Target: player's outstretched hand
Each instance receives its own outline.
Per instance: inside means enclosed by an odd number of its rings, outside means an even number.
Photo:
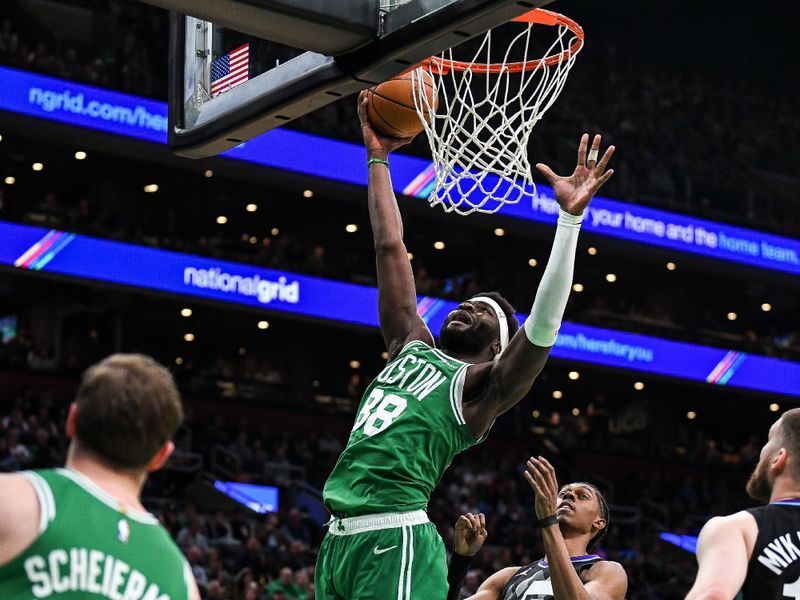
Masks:
[[[541,456],[537,458],[531,457],[527,462],[527,469],[524,473],[524,477],[528,482],[535,493],[535,510],[538,519],[542,519],[556,514],[558,501],[558,493],[559,489],[554,468],[546,459]]]
[[[589,134],[584,132],[580,141],[577,160],[577,165],[572,175],[565,177],[556,175],[550,167],[539,162],[536,166],[537,170],[545,177],[553,188],[556,199],[562,210],[575,215],[580,215],[598,190],[614,173],[613,169],[606,170],[607,165],[616,148],[612,145],[608,147],[601,159],[597,160],[601,143],[601,135],[595,135],[587,161],[587,150],[589,138]]]
[[[400,138],[387,136],[383,135],[375,130],[370,123],[367,116],[367,108],[368,98],[366,89],[359,94],[358,101],[358,113],[364,142],[370,158],[380,158],[385,160],[390,152],[413,141],[415,136]]]
[[[455,526],[454,539],[454,549],[457,554],[464,556],[474,556],[482,546],[486,539],[488,534],[485,528],[485,517],[483,513],[479,513],[475,515],[468,513],[460,516]]]

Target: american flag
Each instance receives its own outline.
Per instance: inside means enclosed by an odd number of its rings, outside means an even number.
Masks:
[[[211,65],[211,96],[214,97],[235,87],[247,81],[249,74],[249,43],[246,43],[241,46],[214,60]]]

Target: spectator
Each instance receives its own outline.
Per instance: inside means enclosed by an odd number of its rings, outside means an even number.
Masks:
[[[301,591],[299,587],[293,580],[293,571],[290,567],[285,567],[280,570],[279,578],[271,583],[267,588],[266,597],[269,599],[276,599],[277,594],[282,594],[285,600],[300,600],[301,596]],[[277,596],[279,598],[282,596]]]
[[[193,518],[178,534],[176,541],[181,548],[185,550],[191,547],[196,547],[202,555],[208,550],[209,546],[206,536],[202,533],[202,525],[199,518]]]

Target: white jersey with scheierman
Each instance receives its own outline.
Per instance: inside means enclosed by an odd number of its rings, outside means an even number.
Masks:
[[[354,516],[373,513],[410,511],[426,508],[433,490],[456,454],[477,443],[465,422],[461,406],[464,382],[469,364],[453,358],[421,341],[413,341],[406,345],[394,360],[387,365],[365,391],[346,447],[336,464],[324,487],[323,496],[325,504],[332,513],[339,516]]]

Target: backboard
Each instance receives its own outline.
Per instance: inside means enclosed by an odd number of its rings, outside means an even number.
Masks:
[[[171,10],[169,114],[168,144],[175,153],[194,158],[213,156],[336,100],[396,76],[431,55],[457,45],[550,1],[540,0],[144,0]]]

